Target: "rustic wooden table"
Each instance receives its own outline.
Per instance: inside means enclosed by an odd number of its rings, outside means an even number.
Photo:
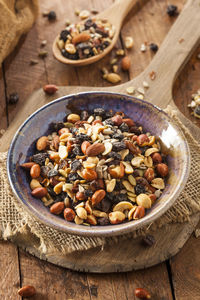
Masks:
[[[134,299],[134,287],[144,287],[151,291],[152,299],[175,299],[180,300],[185,299],[200,299],[200,277],[199,273],[200,261],[199,249],[200,245],[200,240],[192,236],[177,255],[168,261],[146,270],[117,274],[91,274],[79,273],[55,266],[35,258],[8,242],[0,242],[0,263],[1,267],[0,278],[0,299],[21,299],[17,294],[18,287],[28,284],[34,285],[39,293],[32,299],[40,300],[69,299],[80,300],[97,299],[112,300]],[[36,23],[28,34],[21,39],[19,44],[15,50],[4,62],[0,71],[0,129],[6,129],[20,108],[32,91],[48,83],[60,85],[111,86],[102,79],[100,69],[104,66],[108,66],[110,60],[114,53],[106,57],[96,64],[87,67],[75,68],[69,67],[58,62],[53,58],[51,49],[52,41],[58,31],[63,27],[67,18],[74,22],[78,20],[74,13],[75,9],[89,9],[96,8],[99,12],[112,3],[112,0],[90,0],[86,2],[80,0],[66,1],[62,0],[52,1],[44,0],[40,2],[41,11]],[[134,9],[130,12],[122,29],[117,46],[123,49],[123,41],[125,36],[132,36],[134,40],[134,47],[129,53],[132,63],[130,71],[122,74],[123,83],[139,74],[149,63],[153,55],[149,50],[145,53],[140,53],[140,45],[145,42],[155,42],[159,46],[176,18],[169,18],[165,10],[170,1],[165,0],[138,0],[139,10],[136,15]],[[174,100],[179,109],[191,120],[200,126],[200,121],[191,116],[187,105],[191,100],[191,94],[200,87],[200,61],[196,57],[200,51],[199,47],[174,84]],[[43,11],[56,10],[58,21],[51,23],[41,15]],[[43,60],[37,57],[40,46],[42,40],[48,40],[45,48],[48,52],[48,56]],[[20,95],[19,103],[15,105],[8,105],[8,96],[15,91]],[[173,0],[173,2],[181,11],[184,0]],[[34,66],[30,66],[30,59],[38,59],[39,63]]]

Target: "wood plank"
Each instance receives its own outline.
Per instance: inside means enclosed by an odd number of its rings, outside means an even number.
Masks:
[[[67,299],[86,300],[90,300],[90,294],[89,292],[86,274],[82,273],[79,273],[62,268],[43,261],[28,254],[20,250],[20,263],[22,278],[22,286],[27,284],[32,285],[36,288],[37,294],[30,299],[37,300],[54,300]]]
[[[0,66],[0,130],[2,129],[6,129],[7,127],[7,118],[6,105],[5,88],[4,84],[3,73],[2,66]],[[1,133],[0,135],[1,137]]]
[[[175,293],[176,300],[186,300],[191,299],[200,300],[200,277],[199,273],[200,259],[199,251],[200,245],[200,238],[194,238],[194,234],[187,242],[184,247],[180,250],[179,254],[172,258],[171,261],[172,277]]]
[[[0,264],[1,268],[0,277],[0,299],[4,299],[5,300],[10,299],[14,299],[18,300],[22,298],[18,296],[17,292],[20,287],[20,277],[18,259],[18,252],[17,247],[13,244],[9,242],[1,241],[0,244]]]

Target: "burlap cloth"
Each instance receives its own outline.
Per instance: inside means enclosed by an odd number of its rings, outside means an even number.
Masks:
[[[14,196],[8,182],[6,167],[6,161],[7,153],[0,153],[0,231],[0,237],[5,240],[9,239],[10,240],[14,239],[16,243],[18,238],[25,236],[26,240],[33,235],[36,237],[37,243],[33,246],[42,254],[48,255],[52,254],[69,253],[78,250],[87,250],[87,249],[99,246],[103,246],[107,243],[115,243],[123,238],[124,239],[132,237],[133,238],[146,234],[149,230],[153,231],[164,225],[172,223],[189,221],[189,216],[200,211],[200,145],[191,135],[178,118],[175,111],[168,107],[167,111],[182,129],[187,139],[191,153],[191,169],[188,181],[183,191],[173,206],[162,216],[158,220],[146,227],[129,234],[113,238],[87,237],[82,237],[60,232],[39,222],[25,211],[19,202]]]
[[[38,0],[0,0],[0,65],[5,58],[14,48],[18,42],[21,35],[26,33],[31,27],[38,13]]]

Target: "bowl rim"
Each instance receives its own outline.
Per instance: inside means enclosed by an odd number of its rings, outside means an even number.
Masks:
[[[108,237],[115,236],[132,232],[136,230],[152,223],[166,212],[174,203],[184,188],[189,176],[190,172],[191,160],[190,149],[186,138],[182,130],[176,124],[172,118],[164,111],[156,105],[144,100],[128,95],[121,93],[110,92],[102,91],[86,91],[84,92],[74,93],[62,96],[44,105],[31,114],[20,126],[13,137],[8,151],[7,160],[7,173],[10,185],[14,194],[16,198],[21,204],[28,214],[36,218],[37,220],[45,225],[62,232],[75,235],[91,237]],[[48,218],[38,211],[34,210],[26,198],[26,203],[21,199],[16,190],[14,180],[12,180],[12,152],[15,146],[18,136],[20,132],[29,121],[34,118],[34,116],[47,107],[51,106],[55,103],[61,102],[69,98],[76,97],[91,94],[106,96],[107,95],[113,95],[120,96],[124,97],[123,101],[129,101],[136,100],[155,109],[165,115],[168,120],[173,126],[180,134],[184,141],[185,150],[188,154],[185,159],[184,168],[181,176],[181,180],[182,184],[173,192],[168,201],[164,201],[162,207],[156,211],[152,211],[150,215],[147,214],[145,217],[140,219],[133,222],[127,222],[115,225],[101,226],[87,226],[79,225],[69,222],[72,224],[72,228],[67,226],[68,222],[66,223],[66,227],[59,224],[51,223]]]

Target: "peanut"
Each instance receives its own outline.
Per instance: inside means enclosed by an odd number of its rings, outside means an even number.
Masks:
[[[149,168],[145,171],[144,176],[147,180],[149,182],[151,182],[154,178],[155,177],[154,170],[151,168]]]
[[[38,187],[42,187],[39,181],[35,179],[32,179],[30,183],[31,190],[33,190]]]
[[[149,196],[151,200],[151,203],[154,204],[157,198],[155,194],[150,194]]]
[[[159,163],[156,168],[158,173],[163,177],[167,176],[168,174],[168,166],[167,165],[163,163]]]
[[[95,171],[91,169],[84,169],[82,173],[82,176],[85,180],[92,181],[97,179],[97,175],[96,171]]]
[[[86,154],[86,151],[89,146],[91,146],[90,142],[86,141],[84,141],[81,145],[81,149],[84,154]]]
[[[150,293],[145,289],[143,288],[136,288],[135,291],[135,296],[141,299],[150,299],[151,297]]]
[[[48,138],[47,136],[43,136],[41,137],[37,140],[36,147],[38,151],[42,151],[46,149],[47,147],[48,142]]]
[[[148,144],[149,140],[149,139],[147,135],[146,134],[142,134],[137,137],[137,142],[139,146],[142,146],[146,141]]]
[[[86,209],[82,207],[78,207],[76,210],[76,212],[79,218],[84,219],[84,220],[87,219],[87,213]]]
[[[136,204],[137,202],[138,206],[141,206],[148,209],[151,208],[151,204],[152,205],[150,197],[146,194],[140,193],[142,194],[139,194],[136,198]]]
[[[47,189],[44,187],[38,187],[34,189],[31,193],[33,197],[37,198],[41,198],[47,195]]]
[[[30,174],[32,178],[38,178],[40,176],[40,172],[41,170],[39,165],[38,164],[34,164],[31,168],[30,170]]]
[[[51,206],[50,211],[51,213],[57,215],[61,214],[64,209],[65,205],[64,206],[64,202],[58,202],[56,203],[55,203]]]
[[[111,224],[116,224],[121,223],[123,222],[125,218],[125,214],[119,211],[114,211],[116,212],[109,213],[109,219]]]
[[[142,206],[137,206],[137,207],[134,213],[133,218],[134,219],[136,220],[141,218],[144,217],[145,213],[145,208]]]
[[[130,69],[131,63],[130,57],[126,56],[122,59],[121,64],[122,70],[127,71]]]
[[[71,222],[72,221],[73,221],[76,215],[74,211],[70,208],[65,208],[64,213],[64,217],[66,220]]]
[[[133,120],[129,118],[125,119],[123,119],[124,124],[125,123],[130,127],[135,126],[135,124]]]
[[[50,95],[54,94],[58,89],[58,87],[56,85],[52,84],[48,84],[44,86],[43,87],[44,92]]]
[[[105,190],[101,189],[102,190],[97,190],[92,196],[92,204],[94,205],[100,203],[102,201],[106,194]]]
[[[36,293],[36,291],[34,287],[29,285],[25,285],[27,286],[24,286],[18,290],[18,294],[22,297],[28,297],[26,298],[34,296]]]
[[[69,114],[67,118],[68,122],[75,123],[80,120],[80,116],[77,114],[70,114],[70,116]]]
[[[77,192],[76,195],[76,199],[80,201],[87,199],[86,198],[85,194],[82,192]]]
[[[52,144],[55,150],[58,150],[59,146],[59,144],[60,140],[58,135],[57,135],[53,137]]]
[[[125,171],[125,170],[124,166],[122,162],[121,161],[119,166],[118,164],[117,166],[113,168],[109,167],[108,171],[112,177],[117,179],[119,178],[123,178]]]
[[[160,154],[161,153],[153,153],[152,156],[151,156],[154,163],[161,163],[162,162],[162,158]]]
[[[96,217],[93,215],[88,215],[86,221],[87,222],[92,225],[96,225],[97,223]]]

